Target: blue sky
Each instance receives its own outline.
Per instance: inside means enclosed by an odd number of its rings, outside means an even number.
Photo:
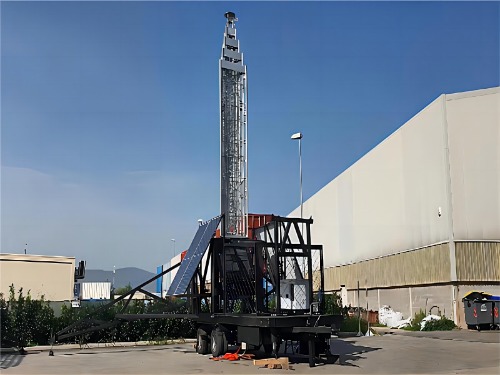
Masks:
[[[499,86],[499,2],[454,2],[232,2],[1,2],[1,252],[23,252],[26,243],[28,253],[71,256],[86,260],[89,269],[134,266],[153,271],[173,255],[173,237],[177,251],[188,248],[200,218],[207,220],[219,213],[219,131],[218,68],[226,11],[234,11],[239,19],[236,26],[249,73],[249,212],[286,215],[299,205],[298,144],[290,140],[291,133],[303,132],[303,191],[307,199],[441,94]]]

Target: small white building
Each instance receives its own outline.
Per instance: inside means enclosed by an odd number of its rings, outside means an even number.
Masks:
[[[79,296],[80,300],[109,300],[111,297],[111,282],[81,282],[80,285]]]
[[[178,271],[179,267],[175,268],[158,279],[156,283],[156,292],[160,294],[162,298],[165,298],[167,292]],[[185,255],[187,251],[183,251],[175,256],[168,262],[162,265],[157,267],[157,274],[159,274],[173,266],[181,262]]]
[[[43,296],[46,301],[56,302],[65,301],[69,301],[73,299],[74,276],[75,270],[75,257],[53,256],[25,254],[10,254],[2,253],[0,256],[0,291],[7,300],[9,298],[10,286],[14,285],[16,299],[18,294],[19,289],[23,288],[23,295],[26,296],[28,291],[33,299],[39,299]]]

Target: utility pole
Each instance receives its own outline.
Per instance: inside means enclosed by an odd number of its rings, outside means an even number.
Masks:
[[[360,284],[358,279],[357,284],[357,302],[358,308],[357,306],[358,314],[358,331],[357,336],[362,336],[361,329],[361,325],[360,306]]]

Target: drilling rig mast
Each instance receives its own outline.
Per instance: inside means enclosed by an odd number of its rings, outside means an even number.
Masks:
[[[226,236],[247,237],[248,227],[248,170],[247,147],[247,73],[246,66],[243,62],[243,55],[240,51],[235,26],[237,19],[233,12],[226,12],[225,16],[227,20],[225,28],[221,57],[219,63],[220,116],[221,156],[220,174],[221,194],[221,214],[225,214],[225,224],[222,230]]]
[[[92,333],[102,329],[112,329],[123,322],[144,319],[193,319],[197,329],[196,351],[200,354],[212,353],[216,359],[228,351],[228,345],[243,345],[250,350],[262,348],[267,355],[277,357],[284,341],[286,353],[288,343],[292,343],[294,354],[307,356],[311,367],[317,362],[332,363],[339,357],[331,354],[330,347],[331,329],[338,330],[343,319],[341,315],[325,314],[323,247],[312,243],[310,227],[314,220],[274,216],[258,227],[252,222],[252,238],[248,238],[247,93],[247,72],[236,34],[234,13],[227,11],[224,38],[219,66],[221,157],[221,215],[200,224],[190,246],[181,262],[173,265],[152,278],[56,333],[51,342]],[[153,313],[134,314],[126,311],[135,292],[141,292],[163,304],[163,299],[142,288],[172,271],[179,266],[166,295],[188,298],[189,313],[172,313],[166,309]],[[123,302],[111,322],[97,319],[97,314],[110,308],[121,301]],[[220,224],[220,236],[215,235]]]

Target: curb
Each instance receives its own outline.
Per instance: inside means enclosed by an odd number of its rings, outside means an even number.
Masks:
[[[0,347],[0,353],[2,354],[15,353],[19,353],[19,350],[17,348],[11,347]]]
[[[90,343],[79,345],[81,344],[57,344],[53,346],[48,345],[28,347],[24,349],[28,352],[33,351],[67,350],[72,349],[86,349],[109,348],[129,347],[150,346],[158,346],[180,344],[184,344],[195,343],[197,339],[176,339],[174,340],[165,340],[165,342],[157,343],[153,341],[122,342],[106,343]]]
[[[382,335],[389,334],[393,334],[396,330],[386,327],[370,327],[370,329],[378,334]]]

